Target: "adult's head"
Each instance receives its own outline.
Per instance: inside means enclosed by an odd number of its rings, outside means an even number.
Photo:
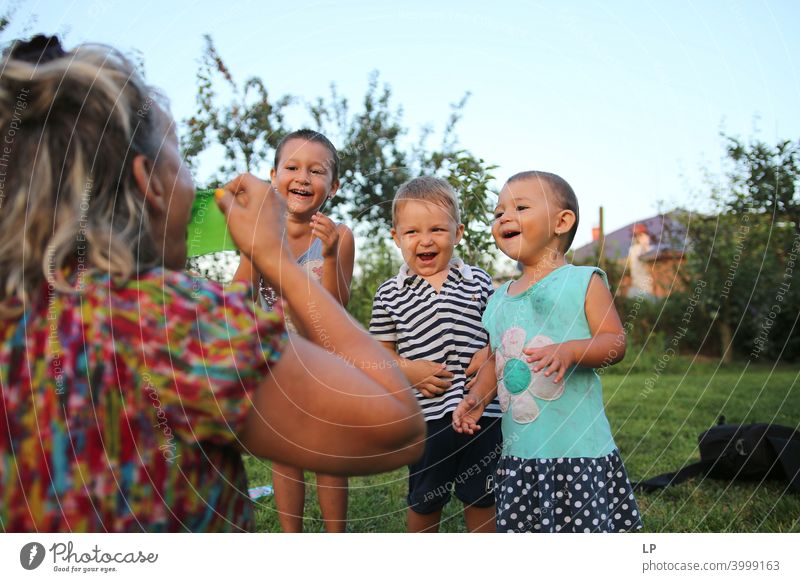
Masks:
[[[643,246],[648,246],[651,241],[651,236],[646,226],[641,223],[636,223],[632,229],[633,237],[636,243]]]
[[[166,98],[145,82],[132,63],[116,49],[99,45],[84,45],[65,52],[55,38],[38,37],[26,42],[15,42],[4,54],[0,76],[0,161],[4,173],[0,180],[0,297],[5,315],[20,311],[45,282],[66,292],[72,289],[67,276],[96,268],[121,279],[157,264],[180,270],[185,262],[185,229],[194,195],[191,180],[181,161],[173,121],[167,109]]]

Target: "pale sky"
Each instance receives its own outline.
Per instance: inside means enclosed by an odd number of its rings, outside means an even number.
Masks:
[[[363,96],[370,71],[377,69],[394,90],[395,103],[403,106],[405,123],[413,129],[429,123],[441,130],[450,106],[469,90],[472,94],[458,132],[464,147],[498,166],[498,184],[517,171],[535,169],[557,172],[572,184],[581,203],[582,219],[575,246],[587,242],[600,205],[605,207],[607,232],[656,213],[660,200],[668,207],[690,203],[689,192],[702,189],[702,167],[719,174],[723,151],[719,131],[747,138],[755,136],[768,142],[800,138],[800,76],[798,71],[800,4],[790,1],[706,1],[442,2],[406,0],[386,5],[359,0],[335,2],[254,2],[118,1],[19,3],[3,42],[23,32],[62,33],[67,47],[85,41],[103,42],[142,53],[148,80],[169,95],[176,120],[184,119],[194,111],[195,75],[205,33],[210,33],[237,80],[260,75],[274,97],[288,92],[307,102],[326,95],[331,81],[355,103]],[[299,126],[308,122],[299,106],[291,118]]]

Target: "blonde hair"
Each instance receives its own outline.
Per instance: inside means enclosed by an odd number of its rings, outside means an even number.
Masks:
[[[12,50],[0,64],[0,172],[4,171],[0,178],[0,317],[17,317],[47,283],[49,288],[68,293],[77,291],[67,280],[67,275],[95,268],[123,281],[139,270],[159,264],[160,254],[153,240],[143,198],[134,181],[131,162],[137,153],[156,161],[168,119],[164,97],[146,84],[129,60],[113,48],[86,44],[53,59],[37,63],[16,59]]]
[[[445,180],[440,178],[423,176],[406,181],[398,189],[393,200],[392,209],[392,216],[393,226],[397,226],[397,219],[398,205],[404,201],[413,200],[425,201],[437,204],[447,210],[457,225],[460,224],[460,214],[458,198],[454,188]]]

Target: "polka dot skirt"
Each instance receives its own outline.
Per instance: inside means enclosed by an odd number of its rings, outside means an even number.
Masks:
[[[641,516],[622,462],[616,450],[602,458],[523,459],[511,456],[499,459],[495,489],[497,507],[497,532],[622,532],[642,529]]]

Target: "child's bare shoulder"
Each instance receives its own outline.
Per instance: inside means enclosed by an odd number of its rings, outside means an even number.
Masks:
[[[352,238],[353,237],[353,233],[352,231],[346,224],[342,223],[335,223],[337,232],[338,232],[340,236],[344,235],[348,235]]]

